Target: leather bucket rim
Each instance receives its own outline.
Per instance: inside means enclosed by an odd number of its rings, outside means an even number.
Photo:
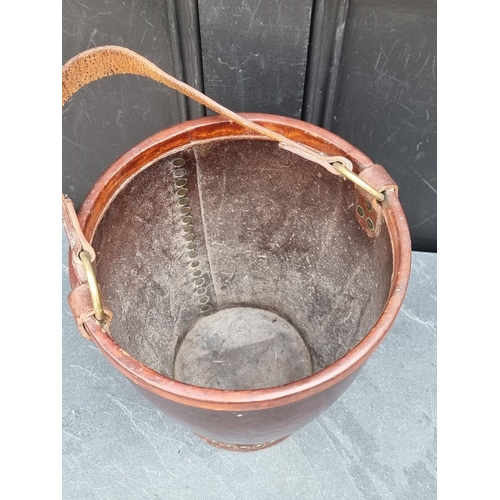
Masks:
[[[194,386],[173,380],[148,368],[123,350],[101,327],[94,318],[86,322],[90,336],[108,360],[131,381],[158,396],[190,406],[215,410],[236,411],[265,409],[292,403],[314,395],[340,382],[361,367],[382,342],[400,311],[408,285],[411,263],[411,244],[409,230],[403,210],[397,195],[394,191],[387,191],[383,210],[391,242],[393,258],[393,273],[390,294],[381,316],[364,339],[340,359],[323,369],[305,378],[282,386],[250,390],[223,390]],[[174,145],[163,157],[194,142],[232,137],[263,139],[221,116],[212,116],[189,121],[167,128],[144,140],[119,158],[104,172],[87,196],[78,214],[79,221],[86,237],[91,242],[100,220],[125,181],[161,158],[158,152],[167,144]],[[300,120],[276,115],[241,112],[241,116],[293,138],[300,137],[301,143],[327,151],[333,147],[341,150],[343,154],[353,162],[355,169],[362,170],[373,164],[367,156],[346,141],[329,131]],[[75,288],[77,281],[71,257],[68,258],[71,288]],[[135,171],[130,175],[130,165]]]

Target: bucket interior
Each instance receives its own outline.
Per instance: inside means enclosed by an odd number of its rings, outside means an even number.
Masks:
[[[392,271],[392,253],[389,235],[384,223],[378,238],[370,239],[356,221],[355,212],[358,193],[350,182],[333,175],[320,166],[279,148],[275,142],[248,138],[227,138],[192,144],[157,161],[127,182],[105,212],[92,241],[97,254],[97,274],[105,302],[114,313],[109,333],[118,345],[138,361],[169,378],[201,387],[238,390],[274,387],[304,378],[334,363],[360,342],[379,319],[389,296]]]

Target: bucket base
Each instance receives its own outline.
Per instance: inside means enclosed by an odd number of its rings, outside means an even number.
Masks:
[[[180,344],[178,348],[174,366],[174,378],[179,381],[196,386],[229,390],[240,390],[257,389],[280,386],[307,377],[313,373],[310,353],[302,337],[292,325],[275,313],[258,308],[244,307],[235,307],[221,310],[213,314],[199,318]]]
[[[229,451],[243,452],[247,452],[256,451],[271,447],[280,443],[289,437],[288,435],[284,437],[270,442],[257,444],[245,445],[234,444],[219,442],[203,436],[198,434],[196,435],[207,443],[215,447]]]

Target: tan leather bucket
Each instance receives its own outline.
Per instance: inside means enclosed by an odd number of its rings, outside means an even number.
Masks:
[[[71,201],[63,196],[63,218],[70,243],[69,262],[72,291],[69,300],[78,328],[152,403],[214,445],[233,450],[251,451],[275,444],[319,415],[341,395],[386,335],[400,309],[408,283],[411,255],[409,232],[395,184],[385,170],[335,134],[299,120],[272,115],[232,113],[128,49],[109,46],[82,52],[63,66],[63,105],[81,86],[103,77],[129,73],[150,77],[190,96],[221,115],[185,122],[151,136],[118,159],[95,184],[76,217]]]

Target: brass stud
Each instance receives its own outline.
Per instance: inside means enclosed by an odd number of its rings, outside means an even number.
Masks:
[[[363,218],[364,216],[364,212],[363,208],[359,205],[357,207],[357,211],[360,217]]]
[[[369,218],[368,217],[366,221],[368,226],[370,230],[374,230],[374,225],[373,221]]]
[[[368,211],[372,211],[373,209],[371,202],[367,200],[365,200],[365,206]]]

